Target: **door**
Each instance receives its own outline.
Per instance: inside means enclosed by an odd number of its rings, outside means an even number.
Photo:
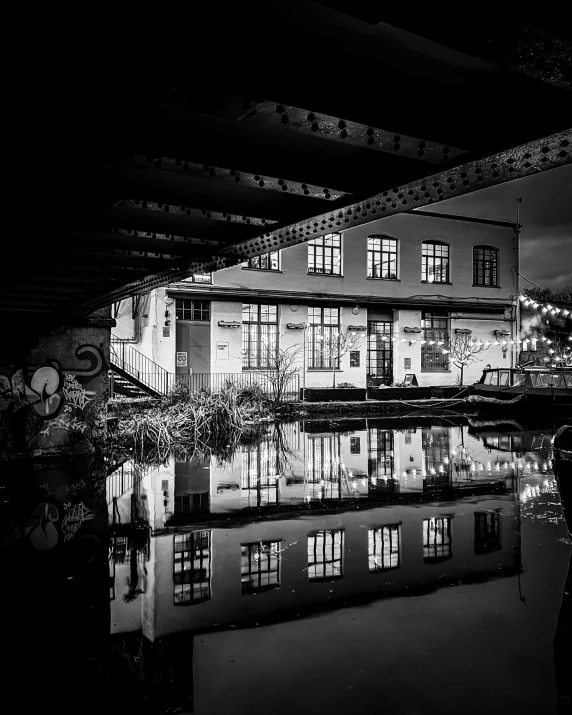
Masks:
[[[210,372],[210,323],[203,323],[178,320],[177,324],[176,345],[176,375],[189,375],[198,376],[192,378],[193,382],[199,382],[208,384],[208,376]]]
[[[368,321],[367,369],[367,386],[391,385],[393,381],[393,343],[391,339],[393,335],[393,323],[390,321]]]

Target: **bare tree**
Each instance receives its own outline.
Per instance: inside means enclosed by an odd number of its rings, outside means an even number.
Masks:
[[[478,342],[476,338],[471,338],[470,334],[458,334],[450,340],[448,347],[448,351],[453,364],[460,369],[460,385],[463,385],[464,368],[472,364],[477,361],[481,361],[480,354],[489,349],[489,345]]]
[[[263,373],[267,382],[271,389],[273,398],[276,403],[281,403],[287,391],[300,371],[300,356],[303,350],[303,345],[296,344],[286,349],[280,349],[273,351],[268,355],[266,368]]]
[[[340,364],[342,357],[352,350],[359,349],[363,337],[358,333],[347,328],[345,330],[329,333],[323,336],[320,342],[320,352],[329,358],[333,373],[333,387],[335,387],[336,369]]]

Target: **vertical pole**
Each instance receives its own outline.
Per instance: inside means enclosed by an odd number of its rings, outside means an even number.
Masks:
[[[516,254],[515,259],[516,267],[515,284],[516,298],[515,321],[515,331],[516,335],[515,340],[517,356],[519,353],[519,347],[518,340],[520,336],[521,328],[521,303],[519,298],[520,292],[520,222],[520,207],[523,201],[522,196],[517,198],[516,207]],[[517,361],[514,356],[510,366],[513,367]]]
[[[307,323],[304,321],[303,326],[304,333],[303,334],[303,373],[302,380],[303,378],[302,395],[302,400],[305,401],[306,374],[306,335]]]

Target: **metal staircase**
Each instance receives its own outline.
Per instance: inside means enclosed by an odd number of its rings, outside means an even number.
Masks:
[[[112,395],[127,397],[160,397],[166,395],[173,383],[173,375],[137,350],[127,342],[112,334],[110,348],[110,365],[112,372]]]

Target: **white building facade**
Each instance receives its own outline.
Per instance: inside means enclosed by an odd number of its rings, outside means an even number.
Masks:
[[[396,384],[413,374],[420,386],[456,384],[460,372],[445,350],[455,335],[465,333],[487,346],[475,362],[464,369],[464,384],[478,380],[485,365],[511,367],[517,358],[518,230],[513,223],[417,211],[394,216],[251,259],[247,263],[204,276],[196,276],[153,291],[136,302],[125,301],[116,306],[117,335],[172,374],[234,375],[267,371],[277,350],[297,351],[300,386],[315,387],[331,386],[335,367],[337,384],[346,382],[358,387]],[[323,347],[348,332],[357,336],[351,348],[338,359]]]

